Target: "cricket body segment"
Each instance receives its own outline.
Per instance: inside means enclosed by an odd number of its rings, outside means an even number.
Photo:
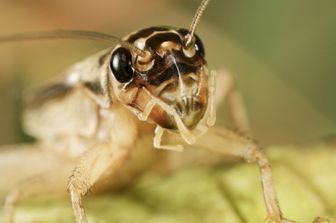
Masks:
[[[112,53],[110,68],[115,80],[113,88],[114,92],[118,99],[137,113],[143,114],[147,112],[149,121],[153,122],[165,129],[178,130],[178,126],[174,116],[161,106],[157,104],[153,105],[151,109],[146,111],[153,102],[153,98],[163,103],[176,112],[182,121],[183,125],[187,128],[191,130],[197,125],[204,116],[208,105],[208,81],[207,64],[204,57],[204,49],[201,40],[196,36],[194,46],[186,49],[183,42],[188,30],[175,28],[161,27],[151,27],[136,32],[126,37],[125,40],[147,53],[145,57],[140,56],[134,52],[120,46],[114,49]]]

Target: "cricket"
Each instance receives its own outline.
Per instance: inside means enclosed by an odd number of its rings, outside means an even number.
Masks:
[[[36,175],[31,176],[10,190],[4,202],[2,223],[14,223],[16,206],[23,198],[32,197],[38,194],[58,190],[66,190],[71,201],[75,223],[88,223],[83,199],[93,186],[98,188],[115,187],[127,184],[147,170],[165,168],[173,171],[176,167],[168,162],[170,154],[197,148],[210,151],[222,156],[234,156],[249,162],[255,162],[260,169],[260,179],[266,212],[266,222],[283,223],[295,222],[286,218],[281,211],[272,178],[270,165],[267,158],[256,143],[248,136],[250,127],[241,97],[234,84],[233,78],[226,71],[210,71],[207,65],[205,48],[199,36],[195,34],[197,26],[210,0],[202,0],[188,29],[169,26],[148,27],[131,33],[122,39],[108,34],[79,30],[59,30],[16,34],[0,37],[0,43],[7,42],[46,39],[89,39],[109,42],[114,45],[70,67],[62,74],[39,88],[32,94],[27,96],[23,116],[24,128],[27,133],[37,139],[37,148],[34,153],[41,153],[41,162],[50,162],[40,169]],[[223,101],[228,102],[230,115],[239,132],[215,126],[216,116],[216,109]],[[314,223],[323,222],[317,218]],[[145,162],[138,160],[151,160]]]

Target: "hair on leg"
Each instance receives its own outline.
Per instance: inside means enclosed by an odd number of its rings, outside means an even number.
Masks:
[[[185,147],[193,147],[205,149],[224,155],[235,156],[243,159],[249,162],[256,162],[258,166],[260,171],[261,181],[263,192],[264,200],[266,208],[267,214],[267,222],[287,223],[292,222],[292,221],[285,219],[282,215],[275,189],[273,183],[271,173],[271,169],[268,160],[265,155],[261,152],[260,148],[251,140],[247,138],[237,134],[229,130],[224,129],[220,128],[210,128],[208,132],[199,139],[194,145],[185,145]]]
[[[85,153],[82,158],[80,162],[74,170],[72,175],[70,176],[68,184],[68,191],[70,195],[73,209],[75,217],[76,223],[86,223],[87,219],[84,210],[82,199],[87,193],[94,184],[99,180],[102,175],[107,173],[108,170],[110,174],[115,173],[127,157],[128,153],[128,149],[116,147],[112,145],[107,143],[108,144],[100,144]]]

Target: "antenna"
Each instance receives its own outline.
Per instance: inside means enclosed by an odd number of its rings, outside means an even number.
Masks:
[[[96,40],[117,43],[121,44],[124,47],[130,50],[134,50],[138,55],[144,56],[145,52],[133,45],[115,36],[103,33],[91,31],[77,30],[52,30],[50,31],[33,32],[19,33],[10,35],[0,36],[0,43],[2,42],[25,41],[29,40],[50,39],[81,39]]]
[[[202,1],[198,8],[190,26],[188,34],[186,36],[185,45],[188,49],[190,47],[193,41],[193,37],[195,32],[196,27],[203,13],[207,6],[210,1],[211,0],[202,0]]]

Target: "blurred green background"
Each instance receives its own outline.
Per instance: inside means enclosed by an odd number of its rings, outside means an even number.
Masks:
[[[246,102],[255,138],[263,144],[282,144],[311,142],[336,133],[336,62],[336,2],[332,0],[317,1],[309,0],[292,1],[288,0],[274,1],[260,0],[254,1],[232,0],[212,0],[198,28],[198,33],[205,44],[208,62],[211,69],[224,68],[233,74]],[[44,0],[0,0],[0,35],[25,31],[46,30],[63,28],[95,30],[110,33],[121,37],[137,29],[154,25],[168,25],[188,27],[199,1],[193,0],[178,1],[170,0],[97,0],[93,1],[67,0],[50,1]],[[20,126],[20,113],[22,97],[25,89],[43,82],[55,76],[68,66],[108,46],[104,43],[85,41],[40,41],[0,45],[0,125],[0,144],[9,144],[26,141]],[[227,120],[226,110],[223,106],[218,113],[220,125],[231,125]]]

